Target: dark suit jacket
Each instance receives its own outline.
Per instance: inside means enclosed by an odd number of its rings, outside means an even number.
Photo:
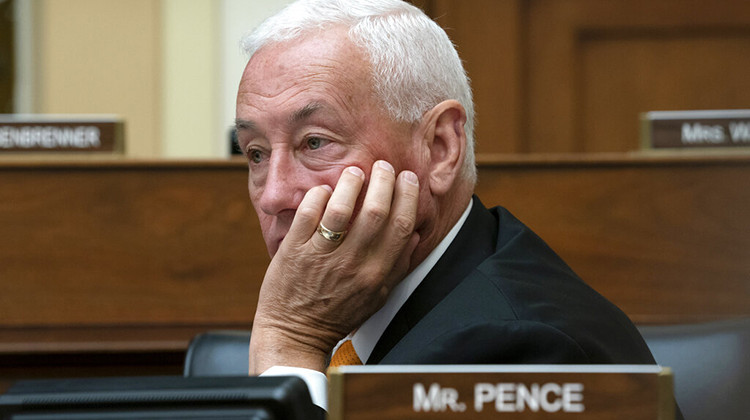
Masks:
[[[446,252],[397,314],[376,345],[366,364],[654,364],[654,360],[644,341],[630,320],[616,307],[582,281],[541,239],[506,210],[500,207],[487,210],[475,195],[473,207],[464,225]]]

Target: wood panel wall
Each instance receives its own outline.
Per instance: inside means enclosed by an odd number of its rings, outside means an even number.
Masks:
[[[574,153],[631,151],[639,148],[639,116],[643,111],[662,110],[750,108],[750,82],[746,70],[750,64],[750,3],[745,0],[719,0],[710,2],[698,0],[427,0],[415,3],[421,6],[443,26],[457,45],[472,81],[478,114],[478,151],[484,153]]]

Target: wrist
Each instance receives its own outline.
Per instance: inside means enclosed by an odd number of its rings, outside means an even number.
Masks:
[[[327,360],[330,350],[315,344],[309,343],[297,337],[292,336],[285,331],[267,327],[254,325],[250,342],[249,361],[250,375],[257,375],[274,366],[286,366],[303,368],[325,372],[327,365]]]

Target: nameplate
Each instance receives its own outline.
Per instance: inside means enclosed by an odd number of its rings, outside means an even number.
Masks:
[[[27,115],[0,115],[0,152],[109,152],[122,153],[124,149],[124,123],[115,117],[89,117],[67,116]]]
[[[495,419],[499,417],[511,419],[611,419],[674,420],[673,378],[670,369],[654,365],[458,365],[426,366],[346,366],[329,369],[329,417],[333,420],[357,420],[448,419]]]
[[[642,138],[645,148],[656,149],[685,149],[750,147],[750,110],[727,110],[723,111],[655,111],[642,114]]]

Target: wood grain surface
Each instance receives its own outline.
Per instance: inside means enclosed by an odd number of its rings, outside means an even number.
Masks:
[[[74,332],[75,328],[136,327],[250,326],[268,257],[245,189],[247,169],[242,162],[128,162],[6,163],[0,167],[0,221],[3,237],[0,247],[0,331],[55,328]],[[750,158],[616,155],[507,157],[480,155],[480,179],[477,192],[487,206],[503,204],[548,241],[586,281],[623,308],[638,323],[685,322],[750,315],[748,299],[750,267],[750,224],[745,220],[750,211]]]
[[[329,372],[331,388],[330,413],[332,420],[369,419],[488,419],[501,418],[520,419],[573,418],[578,419],[615,420],[619,419],[664,420],[674,417],[671,372],[623,372],[614,367],[611,371],[579,372],[540,371],[540,366],[535,366],[526,372],[522,366],[513,366],[511,371],[503,371],[503,367],[494,366],[456,367],[454,372],[447,372],[451,366],[440,366],[440,370],[430,372],[430,367],[415,366],[383,373],[376,367],[367,366],[348,373],[337,371]],[[565,412],[563,407],[533,408],[529,405],[516,403],[525,399],[515,394],[514,387],[523,385],[524,389],[542,388],[547,385],[580,384],[580,399],[573,412]],[[502,384],[503,391],[493,395],[489,387]],[[547,401],[555,401],[556,395],[550,394]],[[481,394],[477,393],[476,384],[480,384]],[[439,395],[451,395],[455,396],[442,399]],[[505,403],[496,403],[501,398]]]
[[[441,25],[456,44],[472,82],[477,113],[477,150],[482,153],[564,153],[621,152],[639,150],[639,117],[641,113],[656,110],[749,108],[750,84],[745,72],[750,64],[750,3],[745,0],[640,0],[618,1],[586,0],[472,0],[426,0],[414,1]]]

